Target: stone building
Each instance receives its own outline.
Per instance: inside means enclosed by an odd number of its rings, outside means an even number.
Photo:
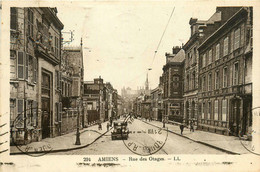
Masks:
[[[61,90],[61,98],[62,108],[63,112],[61,126],[62,124],[62,133],[66,133],[74,130],[77,128],[78,112],[79,114],[80,127],[84,127],[87,119],[87,113],[86,108],[83,104],[83,99],[82,95],[83,89],[83,84],[84,70],[83,63],[82,42],[80,47],[63,47],[62,52],[61,66],[60,77],[57,72],[57,80],[61,80],[57,84]]]
[[[151,90],[151,106],[152,110],[151,115],[153,120],[163,121],[162,120],[162,116],[163,112],[162,110],[163,106],[162,97],[162,88],[159,86],[155,88],[156,89]]]
[[[63,29],[63,25],[57,16],[57,8],[11,8],[10,14],[10,109],[11,135],[16,143],[26,144],[32,141],[37,141],[49,137],[54,137],[60,134],[60,129],[61,113],[59,104],[60,100],[60,91],[55,83],[57,82],[55,77],[56,71],[60,71],[61,49],[61,30]]]
[[[243,136],[249,134],[252,123],[252,115],[250,110],[252,106],[252,80],[251,76],[252,68],[252,8],[247,7],[233,8],[221,7],[216,10],[222,10],[223,18],[221,18],[221,24],[211,35],[204,40],[198,48],[199,54],[199,82],[198,97],[199,105],[198,128],[204,130],[227,135]],[[205,28],[206,33],[208,28]]]
[[[179,47],[173,47],[172,52],[173,50],[172,54],[166,53],[166,63],[163,67],[162,81],[163,91],[164,116],[163,117],[166,121],[170,120],[173,121],[182,122],[183,118],[183,93],[184,69],[185,55],[184,50]]]

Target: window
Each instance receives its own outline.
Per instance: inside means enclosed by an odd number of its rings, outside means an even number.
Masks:
[[[228,53],[229,48],[228,50],[229,43],[228,45],[229,39],[227,36],[224,40],[224,49],[223,56],[226,56]]]
[[[195,70],[192,75],[193,75],[193,89],[195,89],[196,85],[196,75]]]
[[[34,126],[38,126],[38,105],[37,101],[33,101],[33,112],[32,110],[33,116],[32,125]]]
[[[17,63],[16,65],[17,61],[16,56],[16,51],[11,50],[10,53],[10,79],[16,79],[16,69]]]
[[[10,126],[12,126],[14,121],[16,117],[15,112],[16,103],[16,99],[10,99]]]
[[[238,28],[235,32],[234,45],[234,49],[235,51],[238,47],[239,49],[240,41],[240,28]]]
[[[28,79],[28,66],[29,56],[30,55],[26,54],[25,63],[25,79],[29,80]]]
[[[216,71],[215,74],[215,89],[219,89],[219,71]]]
[[[211,108],[212,110],[211,106],[211,102],[208,102],[208,114],[207,118],[208,120],[211,119]]]
[[[34,69],[33,74],[33,80],[36,84],[37,81],[37,77],[38,67],[37,59],[35,58],[33,58],[33,71]]]
[[[18,102],[18,106],[17,109],[18,115],[17,119],[18,123],[16,125],[17,128],[23,128],[24,126],[24,115],[23,111],[24,109],[24,100],[22,99],[18,99],[17,104]]]
[[[24,79],[24,53],[22,52],[18,52],[18,78],[20,79]]]
[[[238,84],[239,74],[238,76],[239,72],[239,70],[238,72],[239,68],[238,63],[236,63],[234,64],[233,77],[233,85],[237,85]]]
[[[214,120],[218,120],[218,100],[215,100],[214,109]]]
[[[228,100],[224,99],[222,101],[222,121],[227,121],[227,101]]]
[[[196,47],[194,47],[193,50],[193,57],[194,55],[193,60],[193,64],[197,63],[196,62]]]
[[[54,45],[55,43],[54,48],[54,52],[56,57],[59,57],[59,40],[55,35],[55,41]]]
[[[10,10],[10,15],[11,13],[10,20],[10,29],[17,30],[17,8],[13,7],[11,7]]]
[[[205,67],[206,65],[206,52],[202,57],[202,67]]]
[[[203,89],[201,90],[206,91],[206,76],[203,76],[202,85],[202,86]]]
[[[188,74],[187,77],[187,81],[186,90],[189,90],[189,85],[190,79]]]
[[[34,70],[34,66],[33,57],[31,56],[29,56],[29,60],[28,73],[28,80],[29,82],[33,82],[34,81],[33,76]]]
[[[208,74],[208,91],[211,91],[212,87],[211,89],[212,76],[211,74],[212,73]]]
[[[33,18],[33,13],[30,8],[29,10],[28,8],[28,35],[32,37],[33,37],[33,24],[34,26],[33,22],[34,16]]]
[[[227,71],[227,67],[226,66],[223,70],[223,88],[227,87],[227,82],[228,80],[227,75],[228,75]]]
[[[216,49],[215,60],[218,60],[220,57],[220,44],[219,43],[216,45]]]
[[[205,117],[204,111],[205,109],[205,103],[202,103],[202,110],[201,108],[202,113],[202,117],[200,118],[204,119]]]
[[[212,49],[209,50],[208,59],[209,59],[208,64],[211,64],[212,62]]]
[[[27,116],[26,114],[27,118],[27,125],[30,126],[34,126],[32,125],[33,121],[33,112],[32,114],[33,110],[33,101],[31,100],[27,100],[27,107],[26,112]]]

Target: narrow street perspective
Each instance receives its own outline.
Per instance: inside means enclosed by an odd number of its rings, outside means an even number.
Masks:
[[[104,4],[100,6],[86,3],[84,7],[77,7],[68,13],[68,7],[63,6],[51,7],[10,7],[10,79],[8,83],[10,90],[9,106],[10,110],[10,155],[15,156],[25,154],[30,156],[55,155],[128,155],[135,154],[139,155],[202,154],[242,155],[252,153],[253,149],[253,96],[252,68],[253,48],[253,7],[243,6],[212,6],[205,10],[203,7],[197,7],[201,10],[188,11],[184,8],[172,7],[154,1],[155,5],[141,3],[135,6],[124,6],[120,3],[113,5]]]

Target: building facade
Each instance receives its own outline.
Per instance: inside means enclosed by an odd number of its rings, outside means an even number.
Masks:
[[[163,93],[164,114],[163,119],[164,120],[169,121],[167,120],[173,121],[182,122],[183,118],[183,95],[184,69],[185,55],[184,50],[179,47],[173,47],[172,54],[166,53],[166,63],[163,67],[162,81]]]
[[[55,84],[57,82],[55,77],[56,71],[60,71],[61,49],[61,30],[63,29],[63,25],[57,16],[57,8],[11,8],[10,29],[10,109],[11,135],[14,139],[13,142],[24,144],[50,137],[54,137],[60,134],[60,126],[61,116],[60,105],[56,106],[60,101],[60,91]],[[17,119],[24,122],[17,123]]]
[[[82,43],[80,47],[63,47],[62,51],[61,66],[60,77],[58,72],[57,75],[57,80],[60,80],[60,82],[57,82],[58,87],[60,87],[61,91],[61,98],[62,110],[63,112],[61,125],[62,133],[67,133],[72,131],[77,128],[77,122],[79,116],[79,122],[80,128],[84,127],[87,120],[87,112],[86,107],[83,103],[82,90],[83,92],[83,85],[84,69],[83,62]]]
[[[199,88],[198,92],[199,110],[198,125],[199,129],[218,133],[228,135],[243,136],[248,134],[252,125],[252,115],[250,110],[252,106],[252,80],[251,76],[252,68],[252,8],[246,7],[239,8],[235,8],[236,12],[233,12],[233,15],[226,15],[226,21],[206,39],[201,44],[198,48],[199,54]]]

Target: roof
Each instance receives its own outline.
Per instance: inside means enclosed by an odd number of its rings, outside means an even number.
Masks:
[[[172,59],[169,59],[169,62],[183,62],[185,59],[185,52],[182,48]]]
[[[241,12],[245,11],[245,7],[241,8],[239,9],[241,10],[239,10],[232,16],[223,24],[214,32],[208,37],[204,40],[198,48],[198,50],[205,46],[206,44],[209,40],[214,39],[214,36],[218,33],[222,31],[222,29],[226,28],[224,27],[229,27],[231,22],[232,22],[232,19],[233,21],[235,17],[240,17],[242,16],[238,14],[243,13]]]

